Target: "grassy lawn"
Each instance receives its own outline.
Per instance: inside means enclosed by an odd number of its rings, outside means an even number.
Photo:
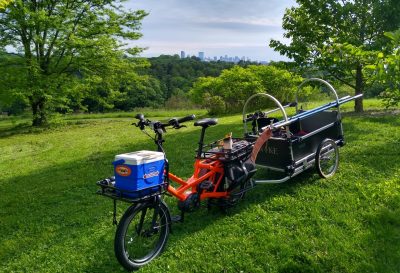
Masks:
[[[259,185],[237,206],[226,213],[203,208],[186,216],[184,223],[175,224],[164,253],[152,263],[142,268],[140,272],[400,272],[400,114],[375,113],[380,106],[371,102],[371,111],[361,115],[345,112],[343,122],[347,145],[340,150],[340,164],[338,173],[330,180],[320,179],[314,170],[310,170],[280,185]],[[84,116],[62,117],[67,121],[49,129],[33,130],[20,125],[27,121],[5,119],[0,121],[0,262],[0,272],[125,272],[114,257],[113,249],[112,202],[95,194],[96,181],[112,174],[112,161],[115,154],[144,149],[155,149],[152,141],[131,124],[131,114],[113,114],[106,116],[96,115],[89,119]],[[200,130],[188,123],[188,128],[168,131],[165,146],[173,172],[183,177],[191,175],[194,153]],[[234,136],[242,136],[241,115],[221,117],[217,126],[208,129],[207,140],[212,141],[232,131]],[[177,214],[176,199],[166,198],[173,215]],[[153,114],[163,117],[191,114],[184,112]],[[121,204],[117,212],[120,217],[127,206]]]

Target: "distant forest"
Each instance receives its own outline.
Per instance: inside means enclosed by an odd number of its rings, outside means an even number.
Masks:
[[[139,69],[136,77],[131,81],[129,85],[121,85],[119,92],[110,93],[97,87],[93,90],[84,93],[84,97],[75,98],[73,93],[63,102],[67,103],[61,107],[55,107],[55,112],[64,113],[71,111],[102,112],[120,110],[127,111],[140,107],[157,107],[182,108],[195,107],[188,97],[188,92],[192,87],[194,82],[201,77],[218,77],[223,70],[232,68],[235,64],[221,61],[209,62],[203,62],[199,58],[195,57],[181,59],[178,55],[160,55],[162,56],[141,60],[146,64]],[[17,94],[15,96],[0,100],[0,112],[11,114],[20,114],[29,108],[29,102]],[[2,54],[0,58],[14,59],[18,63],[19,57],[12,54]],[[251,62],[241,61],[237,65],[243,67],[257,64]],[[79,71],[76,71],[77,76],[84,77]]]
[[[235,64],[228,62],[221,61],[203,62],[198,58],[193,56],[189,58],[181,59],[178,54],[173,56],[167,55],[162,55],[158,57],[148,59],[151,65],[143,72],[155,78],[160,82],[161,96],[166,107],[177,108],[181,108],[191,106],[191,102],[188,97],[188,93],[196,81],[201,77],[218,77],[223,70],[232,68]],[[243,67],[256,64],[256,63],[245,61],[241,61],[236,65]]]
[[[240,67],[244,68],[254,66],[263,66],[254,62],[241,61],[237,64],[221,61],[203,62],[198,57],[193,57],[181,59],[178,55],[161,55],[161,56],[140,60],[146,64],[137,70],[137,74],[128,85],[121,84],[120,91],[111,93],[104,89],[98,87],[83,93],[83,97],[76,98],[73,91],[70,95],[67,94],[62,106],[54,107],[54,112],[63,113],[80,111],[89,112],[128,111],[136,108],[151,107],[157,108],[162,107],[177,109],[199,107],[204,107],[204,105],[194,103],[189,94],[193,88],[193,84],[197,82],[200,78],[209,77],[218,78],[224,70],[230,70],[236,67]],[[29,109],[29,101],[22,96],[19,96],[17,91],[12,97],[6,97],[0,100],[0,112],[6,113],[10,115],[16,115],[21,114]],[[326,77],[324,71],[320,71],[316,68],[308,67],[301,69],[294,63],[288,62],[271,62],[270,65],[282,70],[280,71],[291,71],[292,75],[301,75],[305,77],[315,76]],[[365,97],[376,97],[384,88],[379,84],[375,84],[365,90]],[[20,57],[10,54],[2,53],[0,59],[12,59],[18,62]],[[78,77],[85,77],[79,71],[75,71]]]

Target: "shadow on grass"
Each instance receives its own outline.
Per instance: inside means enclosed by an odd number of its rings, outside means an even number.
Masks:
[[[0,212],[2,231],[0,235],[0,259],[5,269],[18,271],[29,267],[33,271],[41,271],[40,265],[30,266],[28,256],[32,259],[43,260],[59,259],[56,253],[50,253],[51,248],[60,248],[72,239],[76,245],[76,251],[83,257],[94,262],[85,266],[87,271],[92,271],[96,268],[110,267],[110,272],[119,267],[113,255],[113,236],[115,229],[111,224],[112,208],[112,202],[95,194],[97,188],[95,182],[105,177],[112,175],[112,168],[111,161],[120,150],[131,151],[146,149],[154,149],[153,141],[149,140],[142,144],[127,144],[115,151],[106,151],[94,152],[85,159],[71,161],[67,163],[40,169],[25,176],[16,176],[6,181],[0,178],[0,205],[3,209]],[[188,177],[192,171],[191,167],[194,161],[194,151],[200,130],[185,132],[183,130],[174,135],[167,136],[166,150],[172,166],[172,170],[176,169],[176,174]],[[185,223],[179,225],[170,240],[172,242],[195,233],[223,217],[223,213],[205,213],[200,211],[187,215]],[[240,124],[232,130],[232,125],[220,125],[210,129],[207,138],[213,140],[222,136],[227,132],[233,131],[237,137],[241,128]],[[265,189],[250,199],[252,203],[267,199],[282,193],[289,194],[293,186],[286,186],[275,192]],[[173,212],[177,213],[176,200],[171,198],[166,198],[169,205]],[[118,217],[122,215],[127,206],[122,204],[118,212]],[[71,249],[65,249],[65,255],[67,258]],[[242,206],[235,213],[246,207]],[[111,233],[112,236],[104,236]],[[196,216],[202,215],[200,219]]]
[[[397,196],[397,199],[391,199],[387,202],[391,205],[380,209],[374,214],[366,217],[370,228],[370,234],[365,239],[365,244],[373,244],[375,248],[371,248],[371,260],[373,265],[370,269],[364,271],[385,272],[394,272],[393,269],[400,270],[400,252],[399,248],[400,244],[400,196]]]
[[[34,131],[29,123],[20,123],[22,124],[8,126],[0,129],[0,137],[7,137],[15,135],[25,134],[27,133],[31,133]],[[43,131],[43,129],[39,130],[36,131]]]
[[[93,119],[71,120],[62,120],[58,122],[53,122],[46,125],[36,127],[31,125],[31,122],[23,122],[16,125],[13,125],[2,128],[0,128],[0,138],[12,137],[13,136],[18,135],[35,134],[39,134],[44,132],[76,125],[82,125],[99,122],[104,122],[104,120],[110,122],[113,120],[122,120],[120,119],[115,119],[111,118],[109,119]]]

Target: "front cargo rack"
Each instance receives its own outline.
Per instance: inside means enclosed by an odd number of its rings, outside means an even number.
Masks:
[[[122,201],[130,203],[134,203],[142,201],[161,194],[165,192],[168,186],[168,182],[163,182],[163,183],[138,190],[134,191],[130,190],[126,190],[115,187],[115,177],[111,177],[104,179],[95,183],[101,188],[96,193],[110,198],[116,200]]]

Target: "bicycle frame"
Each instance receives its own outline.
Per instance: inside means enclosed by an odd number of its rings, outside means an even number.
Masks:
[[[208,159],[201,158],[201,153],[203,146],[203,141],[206,128],[203,128],[201,134],[198,151],[194,165],[194,174],[186,181],[169,171],[169,163],[165,155],[166,164],[165,173],[168,184],[167,191],[181,201],[185,201],[191,193],[199,193],[200,200],[203,200],[207,198],[219,198],[228,197],[229,195],[227,191],[218,191],[220,188],[224,178],[224,166],[221,161],[214,157],[206,158]],[[165,153],[163,146],[164,139],[163,138],[162,132],[155,130],[156,136],[154,139],[155,144],[157,145],[158,151]],[[213,187],[212,191],[203,192],[198,186],[205,181],[210,181]],[[172,181],[180,185],[178,187],[174,187],[168,181]],[[204,174],[201,173],[205,170]]]
[[[169,184],[167,191],[180,200],[183,201],[187,198],[187,196],[191,193],[199,192],[198,189],[198,185],[204,181],[212,181],[210,182],[218,181],[214,184],[213,182],[213,192],[200,192],[200,201],[207,198],[216,198],[227,197],[228,195],[226,191],[221,192],[217,192],[218,188],[219,189],[224,177],[224,171],[223,164],[219,160],[211,159],[196,159],[194,166],[195,170],[193,175],[186,181],[179,177],[173,174],[168,172],[168,179],[173,181],[181,185],[177,188],[176,188]],[[208,171],[204,174],[200,173],[204,170]],[[189,189],[190,193],[188,193]]]

